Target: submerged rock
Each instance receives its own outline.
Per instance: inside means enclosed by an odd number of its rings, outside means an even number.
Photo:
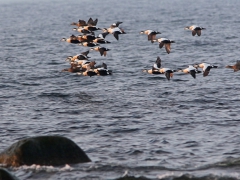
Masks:
[[[91,161],[84,151],[72,141],[67,138],[58,136],[39,136],[37,137],[27,138],[19,141],[13,144],[8,148],[3,151],[0,155],[0,164],[4,164],[8,166],[16,166],[37,164],[40,165],[59,165],[79,163],[92,162]]]
[[[18,180],[18,178],[17,178],[5,169],[4,168],[0,168],[0,180]]]

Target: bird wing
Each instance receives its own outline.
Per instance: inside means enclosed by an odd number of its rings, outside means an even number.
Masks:
[[[77,59],[80,60],[86,60],[87,58],[81,54],[77,56]]]
[[[156,34],[152,34],[151,37],[151,39],[150,39],[153,44],[154,40],[156,40]]]
[[[101,56],[104,55],[105,50],[103,48],[99,48],[99,51]]]
[[[118,21],[115,23],[117,27],[122,23],[124,22],[120,22]]]
[[[167,72],[166,70],[165,75],[168,80],[170,80],[170,72]]]
[[[89,52],[89,50],[87,51],[81,53],[81,54],[87,56]]]
[[[208,66],[208,67],[204,69],[204,67],[203,70],[204,70],[203,75],[204,77],[208,75],[210,71],[211,67],[212,66]]]
[[[208,75],[210,71],[205,70],[203,73],[203,75],[204,77]]]
[[[94,22],[92,18],[90,17],[87,23],[88,26],[94,26]]]
[[[109,33],[110,32],[106,32],[99,34],[98,37],[101,38],[105,39],[105,38]]]
[[[102,62],[102,67],[105,69],[107,69],[107,64],[103,63]]]
[[[96,26],[98,22],[98,21],[97,17],[93,22],[93,25]]]
[[[87,24],[85,20],[80,20],[79,18],[78,24],[79,22],[79,26],[86,26]]]
[[[159,43],[159,48],[161,49],[164,45],[164,43],[162,42]]]
[[[201,30],[196,30],[197,35],[200,36],[201,36]]]
[[[119,31],[114,31],[113,34],[114,37],[118,40],[119,40]]]
[[[104,51],[103,55],[106,56],[107,55],[107,51]]]
[[[190,70],[190,73],[193,78],[196,78],[196,70]]]
[[[170,52],[170,48],[171,50],[170,45],[170,43],[165,43],[165,48],[167,53],[169,54]]]
[[[236,67],[239,71],[240,67],[240,60],[237,60],[236,65]]]
[[[152,40],[152,34],[149,34],[148,37],[148,41]]]
[[[194,30],[192,30],[192,36],[195,36],[196,35],[196,31]]]
[[[161,60],[159,56],[158,55],[156,62],[157,67],[160,68],[161,68]]]

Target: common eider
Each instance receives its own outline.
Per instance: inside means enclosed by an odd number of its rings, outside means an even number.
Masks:
[[[87,24],[85,20],[82,20],[78,19],[80,20],[76,23],[77,22],[74,22],[69,25],[74,25],[78,27],[88,26],[87,25]]]
[[[83,27],[85,30],[94,31],[100,30],[102,29],[95,26],[85,26]]]
[[[162,33],[157,31],[151,30],[144,30],[146,31],[141,31],[140,34],[144,34],[148,35],[148,41],[151,41],[153,44],[154,40],[156,40],[156,36],[157,34],[161,34]]]
[[[104,63],[102,63],[102,65],[95,68],[94,71],[97,75],[101,76],[112,75],[112,71],[107,69],[107,65]]]
[[[99,45],[98,43],[88,42],[81,42],[83,43],[79,43],[79,45],[87,47],[93,47]]]
[[[190,75],[194,78],[196,78],[196,73],[201,73],[201,71],[200,71],[196,68],[191,65],[189,65],[189,67],[184,69],[180,69],[176,72],[182,72],[188,74],[192,74]]]
[[[83,52],[80,54],[78,54],[74,56],[68,56],[66,60],[75,61],[76,59],[79,60],[89,60],[87,59],[91,57],[87,56],[89,52],[89,50],[84,52]]]
[[[207,77],[209,73],[212,68],[217,68],[218,66],[213,65],[206,63],[202,63],[200,64],[196,64],[193,66],[197,68],[198,67],[203,69],[203,74],[204,78],[206,75]]]
[[[152,69],[147,69],[149,70],[145,69],[144,68],[143,72],[146,72],[150,74],[163,74],[159,71],[161,67],[161,60],[159,56],[158,56],[156,61],[155,62],[152,67]]]
[[[152,40],[155,41],[159,42],[159,46],[160,50],[164,45],[165,47],[165,49],[168,54],[170,53],[171,49],[171,43],[175,43],[175,41],[165,38],[159,38],[156,40]]]
[[[126,34],[124,30],[122,28],[116,27],[114,28],[103,28],[103,31],[106,32],[113,34],[114,37],[118,40],[119,40],[119,34]]]
[[[74,73],[81,72],[81,66],[80,66],[76,64],[71,64],[71,67],[66,69],[63,69],[62,72],[67,72]]]
[[[171,77],[172,79],[173,77],[173,73],[177,71],[175,70],[173,70],[169,68],[162,68],[158,71],[160,71],[160,73],[165,74],[166,77],[169,81]]]
[[[73,28],[74,31],[77,31],[84,34],[92,34],[93,32],[89,30],[82,28]]]
[[[103,47],[98,46],[98,47],[91,48],[90,50],[92,50],[99,51],[101,56],[106,56],[107,55],[107,51],[111,50],[110,49]]]
[[[234,70],[234,72],[236,72],[240,70],[240,60],[237,60],[236,64],[232,65],[227,65],[226,68],[229,68]]]
[[[195,36],[197,34],[199,36],[201,36],[201,30],[203,30],[207,29],[199,26],[193,25],[191,26],[186,26],[185,29],[187,30],[191,30],[192,32],[192,36]]]
[[[78,44],[82,42],[78,40],[77,36],[73,35],[72,35],[68,38],[62,38],[61,41],[65,41],[69,43]]]

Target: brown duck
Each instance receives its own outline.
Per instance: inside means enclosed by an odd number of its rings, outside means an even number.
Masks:
[[[240,70],[240,60],[237,60],[236,64],[232,65],[227,65],[226,68],[229,68],[234,70],[234,72],[236,72]]]

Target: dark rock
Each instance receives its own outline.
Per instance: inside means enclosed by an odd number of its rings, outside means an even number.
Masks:
[[[0,154],[0,164],[4,164],[8,166],[15,166],[15,167],[23,165],[30,165],[34,164],[41,165],[61,165],[79,163],[91,162],[91,161],[84,151],[72,141],[67,138],[58,136],[39,136],[37,137],[27,138],[19,141],[15,143],[1,153]]]
[[[5,169],[4,168],[0,168],[0,180],[18,180],[18,178],[17,178]]]

